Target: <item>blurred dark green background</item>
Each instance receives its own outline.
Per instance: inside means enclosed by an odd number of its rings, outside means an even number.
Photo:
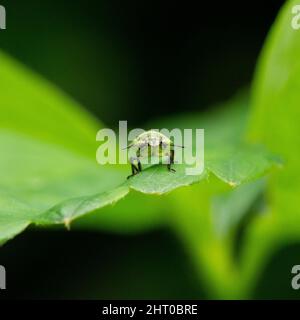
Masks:
[[[56,0],[48,1],[29,0],[23,1],[11,1],[1,1],[7,8],[7,30],[1,33],[1,47],[65,90],[109,125],[114,126],[119,119],[126,119],[133,125],[139,125],[150,117],[165,115],[178,111],[203,109],[214,103],[231,97],[238,89],[247,85],[251,80],[254,67],[265,37],[283,1],[274,1],[264,4],[259,1],[252,1],[244,6],[233,1],[219,1],[204,5],[199,1],[190,2],[154,1],[89,0],[63,1]]]
[[[246,87],[252,78],[255,64],[266,35],[283,1],[274,1],[263,4],[259,1],[252,1],[245,4],[228,1],[213,2],[207,6],[200,2],[138,1],[105,0],[93,1],[78,1],[39,0],[14,1],[0,1],[7,9],[7,31],[0,31],[0,47],[50,80],[80,102],[109,126],[116,127],[119,120],[128,120],[131,126],[141,125],[151,118],[187,110],[203,110],[214,104],[230,97],[240,88]],[[0,263],[7,267],[7,291],[0,297],[15,298],[200,298],[206,297],[196,282],[193,267],[182,247],[173,234],[166,230],[155,230],[146,234],[129,236],[95,233],[36,230],[32,229],[0,249]],[[290,288],[290,266],[294,264],[299,247],[284,248],[273,257],[263,275],[255,294],[255,298],[298,297]]]

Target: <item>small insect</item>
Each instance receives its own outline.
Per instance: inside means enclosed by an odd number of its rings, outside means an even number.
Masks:
[[[153,130],[148,131],[144,132],[135,138],[131,144],[126,149],[133,147],[137,148],[136,157],[131,157],[130,159],[132,174],[127,177],[127,179],[141,172],[142,170],[142,166],[140,160],[143,157],[148,156],[168,157],[167,165],[167,169],[171,172],[176,172],[176,170],[170,167],[174,162],[174,155],[175,157],[174,147],[178,147],[185,148],[182,146],[177,146],[167,137],[161,133]]]

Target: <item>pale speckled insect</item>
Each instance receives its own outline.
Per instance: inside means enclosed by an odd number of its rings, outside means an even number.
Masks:
[[[137,148],[136,157],[131,157],[130,159],[132,171],[132,174],[127,177],[127,179],[141,172],[142,170],[142,166],[140,160],[141,157],[149,156],[168,157],[167,167],[170,172],[176,172],[176,170],[170,167],[174,162],[174,155],[175,157],[174,147],[179,147],[183,148],[183,146],[175,146],[173,142],[167,137],[161,133],[153,130],[148,131],[144,132],[135,138],[131,144],[127,148],[133,147]]]

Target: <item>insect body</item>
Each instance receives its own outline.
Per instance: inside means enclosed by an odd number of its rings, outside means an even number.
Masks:
[[[131,157],[130,159],[132,171],[131,175],[127,177],[127,179],[137,174],[142,171],[142,166],[140,160],[142,157],[149,156],[167,157],[168,159],[167,163],[167,167],[170,172],[175,172],[175,169],[171,168],[171,164],[174,164],[174,155],[175,157],[174,148],[175,146],[171,140],[160,132],[152,130],[150,130],[141,134],[134,139],[131,145],[128,146],[128,148],[134,147],[137,148],[136,157]]]

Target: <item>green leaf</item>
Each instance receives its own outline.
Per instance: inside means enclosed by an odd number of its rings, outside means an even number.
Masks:
[[[21,135],[2,130],[0,133],[0,147],[3,153],[0,159],[0,166],[2,174],[0,189],[23,202],[33,206],[40,210],[47,210],[51,205],[64,200],[70,197],[78,197],[84,194],[92,193],[96,190],[101,192],[120,184],[124,177],[118,171],[103,167],[97,166],[96,162],[92,161],[87,158],[55,146],[45,144]]]
[[[69,226],[71,221],[87,213],[92,212],[103,207],[107,205],[113,204],[114,202],[118,201],[128,194],[129,188],[125,186],[120,186],[122,187],[117,187],[109,191],[105,191],[99,194],[95,195],[76,198],[67,200],[60,204],[55,206],[36,218],[34,221],[35,223],[42,224],[64,223],[65,225]]]
[[[282,155],[288,162],[287,171],[293,166],[297,167],[297,156],[300,139],[298,133],[298,124],[300,117],[300,111],[297,104],[297,100],[299,97],[299,72],[300,68],[299,57],[300,50],[299,31],[292,28],[291,23],[293,17],[292,8],[299,3],[295,1],[288,1],[282,9],[271,31],[260,58],[253,87],[253,111],[251,115],[251,122],[250,133],[252,140],[265,143],[272,150]]]
[[[1,71],[0,82],[1,87],[0,102],[0,124],[2,129],[0,133],[1,156],[0,163],[0,170],[2,174],[0,185],[0,197],[3,203],[3,210],[1,214],[0,242],[2,243],[11,238],[32,222],[41,223],[42,218],[50,223],[57,223],[59,220],[48,221],[54,208],[62,208],[61,223],[68,222],[68,218],[72,219],[78,217],[77,210],[71,208],[69,203],[83,201],[95,203],[93,211],[120,198],[114,187],[124,190],[129,187],[120,187],[128,173],[123,171],[119,166],[100,166],[96,164],[95,157],[97,146],[95,141],[97,131],[103,126],[80,106],[57,88],[12,59],[0,51],[0,67]],[[122,201],[117,208],[104,210],[100,214],[90,215],[86,220],[81,218],[81,223],[77,223],[76,227],[97,229],[106,228],[119,231],[141,230],[153,225],[159,224],[162,219],[158,204],[149,206],[142,216],[139,208],[144,204],[145,200],[134,192],[127,201]],[[83,214],[92,211],[91,205],[84,205],[79,211]],[[17,202],[24,204],[16,206]],[[27,212],[31,213],[29,218]]]
[[[229,232],[235,230],[237,225],[238,225],[253,206],[253,205],[263,192],[265,188],[265,182],[262,178],[253,182],[245,184],[240,187],[230,191],[220,194],[216,196],[212,199],[212,210],[213,222],[217,236],[223,238],[227,236]]]
[[[223,190],[216,181],[206,187],[203,184],[184,193],[177,193],[173,200],[175,204],[174,209],[176,213],[175,228],[182,236],[195,260],[201,281],[207,281],[207,289],[214,297],[229,298],[241,298],[249,297],[267,260],[277,248],[289,242],[299,238],[299,210],[297,204],[300,189],[299,178],[299,150],[300,143],[298,131],[300,115],[299,111],[300,91],[300,65],[299,60],[300,52],[299,31],[293,30],[291,26],[292,14],[292,7],[298,3],[294,1],[289,1],[282,10],[273,28],[263,51],[257,70],[253,88],[253,108],[250,119],[250,135],[252,142],[266,145],[268,149],[283,158],[283,169],[272,172],[267,181],[267,191],[265,195],[266,206],[256,210],[256,214],[244,229],[240,259],[235,262],[233,250],[236,244],[231,235],[230,230],[236,231],[236,226],[240,220],[247,212],[264,186],[258,186],[247,184],[233,191]],[[243,132],[239,132],[238,136],[244,136]],[[235,132],[234,128],[228,132]],[[262,162],[257,159],[256,164]],[[213,223],[210,221],[213,214]]]
[[[194,183],[198,182],[206,177],[205,173],[199,176],[186,175],[185,171],[186,165],[173,165],[177,172],[168,172],[166,166],[156,165],[145,170],[140,174],[133,177],[127,182],[128,186],[135,190],[145,193],[152,194],[163,194],[171,191],[180,187],[187,186]]]
[[[67,151],[58,146],[48,145],[31,138],[2,129],[0,133],[0,145],[3,155],[0,159],[0,166],[2,174],[2,179],[0,185],[0,202],[1,206],[0,217],[1,222],[0,235],[0,242],[4,242],[23,230],[27,226],[32,223],[40,225],[64,224],[68,227],[73,220],[82,216],[87,213],[91,213],[105,206],[110,205],[127,195],[129,189],[124,182],[127,173],[108,167],[100,166],[94,161],[90,160],[71,151]],[[125,226],[126,231],[144,229],[148,224],[152,226],[152,220],[160,222],[157,206],[146,210],[146,214],[142,215],[138,212],[134,211],[133,206],[126,208],[135,214],[128,217],[124,212],[124,203],[117,211],[123,213],[120,218],[115,212],[106,213],[106,223],[112,231],[119,230]],[[82,225],[77,223],[77,227],[89,227],[94,229],[101,228],[101,216],[98,220],[99,227],[93,221],[90,225],[84,220]],[[140,209],[145,200],[135,196],[134,202]]]
[[[29,135],[44,142],[58,144],[68,149],[94,158],[95,150],[95,137],[98,130],[102,127],[101,123],[97,121],[89,114],[77,103],[54,86],[33,72],[30,71],[22,65],[0,51],[0,68],[1,72],[0,81],[1,92],[0,107],[1,112],[0,117],[0,124],[1,128],[6,128]]]
[[[238,266],[235,260],[234,251],[236,245],[234,235],[242,218],[246,215],[259,195],[263,192],[264,185],[259,181],[247,183],[266,174],[273,166],[281,163],[278,157],[272,155],[260,145],[244,143],[248,117],[248,99],[243,93],[221,106],[216,107],[215,111],[200,115],[185,115],[158,122],[152,127],[183,128],[205,128],[205,160],[207,177],[200,183],[186,188],[174,191],[169,197],[169,201],[172,214],[169,221],[183,240],[193,259],[201,282],[206,284],[207,293],[214,298],[236,298],[247,297],[249,292],[241,278]],[[239,187],[232,189],[233,185]]]
[[[177,231],[181,236],[194,259],[201,281],[206,282],[208,293],[215,298],[242,298],[249,297],[267,260],[280,246],[299,238],[299,212],[297,205],[297,200],[299,196],[299,167],[298,163],[299,147],[299,142],[298,126],[300,117],[298,104],[300,99],[300,64],[298,60],[300,52],[299,31],[291,29],[292,7],[297,1],[289,1],[281,12],[264,49],[256,74],[253,90],[253,108],[250,119],[250,130],[251,142],[264,145],[273,152],[283,158],[283,168],[272,172],[267,181],[267,190],[264,194],[266,203],[264,207],[256,208],[254,215],[243,231],[243,240],[238,261],[234,255],[234,249],[237,244],[232,234],[236,233],[238,223],[255,201],[264,186],[247,184],[232,191],[226,190],[215,179],[208,185],[193,186],[185,192],[175,192],[173,198],[175,218],[173,223]],[[244,130],[239,131],[234,127],[224,132],[225,137],[230,137],[228,142],[225,138],[225,144],[238,140],[232,137],[244,137]],[[224,135],[220,125],[219,135],[207,138],[217,144],[219,137]],[[261,165],[261,159],[253,162]]]
[[[240,144],[233,146],[221,146],[217,151],[210,153],[208,151],[207,168],[220,179],[225,182],[234,187],[241,184],[258,178],[266,174],[275,165],[279,166],[281,162],[280,158],[269,153],[263,146]]]
[[[255,220],[247,229],[246,236],[241,263],[242,277],[246,287],[250,290],[254,285],[266,263],[272,254],[282,246],[292,241],[299,240],[300,231],[299,224],[300,213],[298,202],[300,192],[299,167],[300,147],[299,127],[300,111],[299,107],[300,95],[300,65],[299,61],[300,51],[299,30],[294,30],[291,25],[294,15],[291,9],[300,3],[294,0],[286,2],[274,24],[262,52],[256,72],[253,88],[253,109],[251,115],[249,138],[256,143],[262,143],[267,146],[269,150],[278,154],[283,158],[283,169],[273,173],[267,184],[267,205],[263,215],[258,215]]]
[[[85,195],[100,193],[106,191],[122,181],[125,175],[119,171],[97,166],[95,160],[96,145],[95,140],[96,133],[102,125],[86,112],[74,101],[52,85],[18,63],[0,51],[0,67],[1,71],[0,80],[1,91],[0,98],[0,123],[1,127],[0,138],[1,151],[0,166],[1,177],[0,188],[0,199],[1,207],[0,218],[1,222],[0,233],[0,243],[3,243],[24,229],[39,215],[59,203],[68,199]]]
[[[203,122],[201,115],[194,117],[196,127],[208,129],[207,141],[206,166],[204,173],[199,176],[189,176],[185,174],[185,165],[175,165],[177,172],[173,174],[167,171],[165,166],[159,165],[151,167],[129,180],[125,179],[127,173],[118,166],[98,166],[94,158],[96,149],[94,145],[96,130],[99,125],[74,102],[6,56],[1,53],[0,58],[1,76],[0,83],[7,89],[0,93],[4,96],[0,101],[0,122],[3,128],[0,132],[0,147],[3,155],[0,160],[0,169],[3,174],[0,185],[0,195],[5,201],[6,195],[20,205],[14,207],[12,215],[8,207],[1,215],[1,219],[8,227],[0,230],[0,241],[3,242],[12,237],[31,223],[47,225],[61,223],[68,226],[75,219],[91,212],[100,215],[98,210],[125,197],[131,189],[148,194],[160,194],[167,193],[177,188],[195,183],[208,178],[210,173],[232,186],[260,177],[278,161],[263,149],[252,145],[238,144],[236,140],[230,142],[240,131],[245,114],[236,99],[227,112],[221,111],[218,117],[206,115]],[[140,197],[134,193],[130,201],[123,200],[111,210],[111,221],[106,214],[106,225],[117,225],[119,230],[129,216],[125,229],[129,230],[129,223],[144,228],[147,224],[154,225],[164,220],[163,209],[163,201],[153,200],[144,215],[139,214],[146,198]],[[94,222],[101,223],[101,218],[84,221],[81,226],[99,228]],[[218,135],[220,125],[224,131],[223,136]],[[121,222],[115,222],[120,216],[122,212]],[[122,214],[131,211],[135,214]],[[79,222],[75,227],[81,227]],[[16,91],[20,95],[13,95]]]
[[[299,57],[300,51],[299,34],[299,30],[295,30],[291,27],[292,11],[292,7],[297,4],[297,1],[288,1],[281,12],[276,23],[273,28],[270,35],[266,46],[263,51],[258,68],[254,85],[253,96],[253,101],[254,107],[252,115],[252,123],[250,134],[253,141],[263,142],[272,150],[282,156],[285,163],[284,169],[276,176],[270,186],[272,197],[273,208],[276,209],[278,215],[282,215],[285,223],[290,219],[298,219],[299,215],[298,205],[296,205],[300,187],[300,182],[298,178],[300,172],[298,160],[300,153],[299,149],[300,141],[298,132],[300,115],[299,103],[300,93],[300,68]]]
[[[30,223],[30,218],[34,211],[25,204],[21,202],[2,191],[0,194],[0,245],[1,245],[12,238],[16,235],[24,230]]]
[[[27,137],[7,131],[0,131],[0,147],[3,153],[0,159],[0,165],[2,176],[0,187],[1,194],[6,194],[17,199],[32,211],[31,218],[34,212],[41,212],[56,204],[69,198],[79,197],[83,194],[89,194],[94,193],[97,189],[98,193],[104,192],[120,184],[123,180],[124,176],[120,175],[119,171],[97,166],[96,162],[90,160],[83,156],[65,150],[60,147],[49,145]],[[29,209],[21,214],[24,216]],[[15,208],[23,209],[19,206]]]
[[[299,225],[300,210],[297,204],[300,190],[299,169],[300,144],[299,127],[300,111],[299,107],[300,91],[300,66],[299,59],[300,51],[299,30],[293,29],[291,23],[294,16],[291,9],[300,3],[296,1],[288,1],[283,8],[271,31],[266,45],[262,53],[256,74],[253,92],[253,109],[250,136],[253,141],[264,143],[271,150],[281,155],[284,161],[284,169],[278,172],[269,183],[270,204],[272,208],[272,213],[281,225],[287,225],[280,231],[289,237],[289,233],[300,233],[295,231]]]
[[[129,180],[129,186],[134,189],[146,193],[153,193],[160,194],[168,192],[182,186],[186,186],[208,178],[210,174],[216,175],[219,179],[233,187],[260,177],[265,174],[275,165],[279,165],[281,161],[278,157],[271,154],[261,146],[243,143],[243,139],[248,113],[247,111],[248,99],[245,94],[240,94],[222,106],[217,106],[214,111],[206,114],[199,114],[176,116],[172,118],[158,120],[151,125],[151,128],[166,128],[170,130],[175,128],[186,129],[193,129],[200,128],[205,130],[205,146],[204,150],[205,160],[205,169],[202,175],[186,175],[185,170],[188,166],[184,164],[175,164],[176,173],[169,173],[164,166],[155,166],[148,168],[138,175]]]
[[[207,150],[205,154],[205,171],[200,175],[187,175],[185,171],[186,165],[173,165],[177,172],[173,173],[168,172],[165,166],[157,165],[146,169],[140,174],[135,176],[129,180],[128,185],[135,190],[146,193],[155,194],[162,194],[184,186],[192,184],[208,178],[211,173],[218,177],[222,181],[233,187],[260,177],[267,173],[273,166],[281,163],[279,158],[267,152],[264,148],[256,146],[236,144],[238,145],[221,145],[217,148],[212,148],[212,150]]]

